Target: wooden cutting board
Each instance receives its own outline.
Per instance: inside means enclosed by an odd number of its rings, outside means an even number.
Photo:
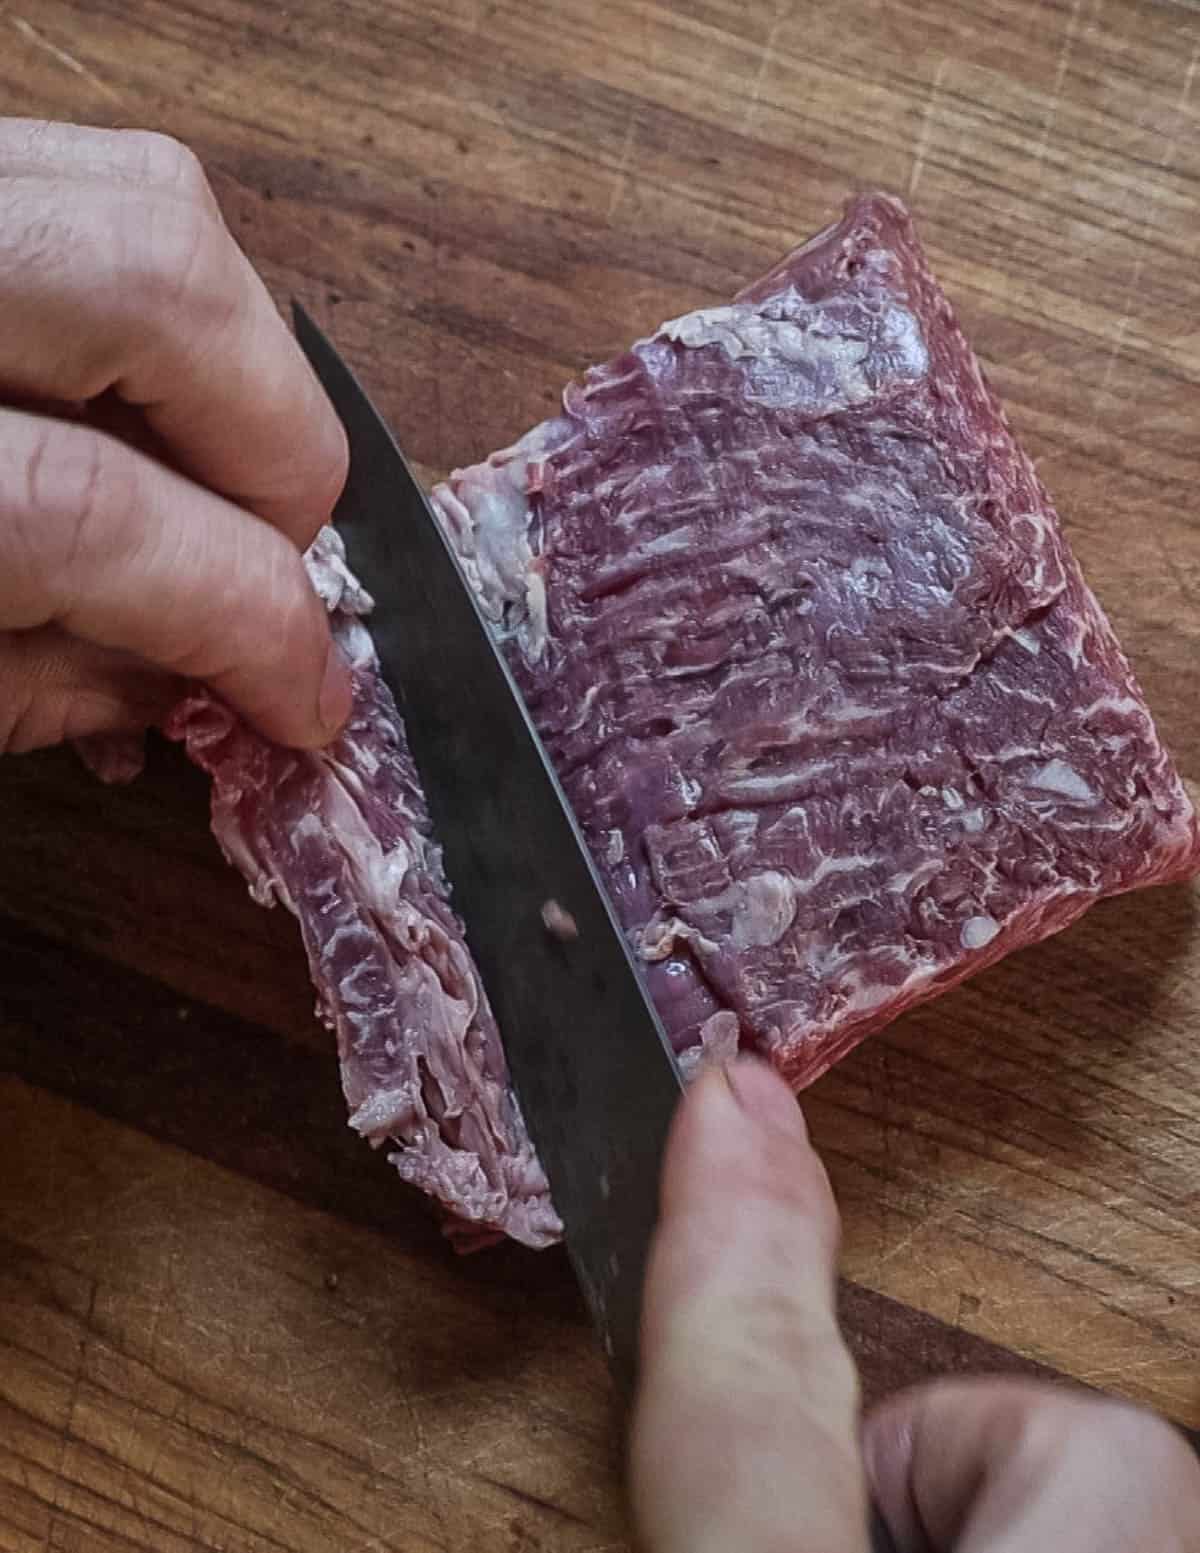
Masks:
[[[1186,776],[1200,780],[1200,421],[1199,10],[1179,0],[510,0],[0,0],[0,104],[6,112],[162,128],[189,140],[207,163],[230,225],[281,299],[299,295],[352,359],[427,475],[479,457],[547,413],[568,376],[687,307],[721,300],[830,217],[853,188],[882,185],[909,197],[942,276],[1062,511],[1089,578],[1111,613]],[[448,1253],[424,1210],[346,1128],[330,1043],[315,1022],[291,920],[253,907],[207,835],[204,781],[160,747],[145,780],[125,792],[100,789],[63,751],[0,763],[0,1549],[132,1550],[623,1550],[627,1545],[607,1384],[563,1257],[508,1248],[463,1261]],[[1200,896],[1178,888],[1100,906],[1082,925],[880,1035],[813,1089],[806,1106],[845,1212],[845,1315],[870,1393],[946,1368],[1042,1363],[1200,1425]]]

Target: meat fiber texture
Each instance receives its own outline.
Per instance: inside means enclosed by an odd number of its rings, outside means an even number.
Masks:
[[[871,195],[729,304],[682,316],[566,391],[562,414],[435,491],[435,504],[506,650],[687,1072],[746,1047],[766,1054],[798,1089],[895,1016],[1021,947],[1065,927],[1099,897],[1187,875],[1200,867],[1196,818],[1115,637],[1071,556],[1046,493],[1014,439],[896,200]],[[328,530],[308,559],[356,678],[355,716],[330,751],[301,754],[272,747],[206,693],[187,698],[168,728],[213,778],[213,831],[260,901],[280,901],[299,917],[322,1015],[336,1033],[351,1123],[446,1210],[461,1245],[501,1232],[540,1247],[561,1232],[508,1082],[501,1039],[456,917],[401,724],[361,618],[370,608]],[[128,776],[130,750],[87,753]]]
[[[734,300],[680,317],[565,392],[562,414],[436,490],[435,500],[493,620],[685,1067],[747,1047],[767,1055],[797,1089],[809,1084],[869,1033],[1012,951],[1064,928],[1100,897],[1191,874],[1200,866],[1196,817],[1115,636],[1068,548],[1050,501],[983,376],[898,200],[870,195]]]
[[[225,704],[201,690],[177,707],[166,729],[212,777],[212,824],[217,840],[263,906],[282,902],[299,920],[323,1022],[335,1031],[351,1126],[377,1146],[393,1146],[389,1157],[403,1178],[442,1204],[451,1236],[466,1250],[504,1233],[537,1248],[557,1240],[561,1227],[512,1092],[498,1028],[450,901],[440,857],[395,702],[379,674],[373,643],[361,620],[371,601],[347,570],[339,536],[326,528],[307,557],[311,577],[330,612],[334,635],[353,668],[354,712],[340,739],[324,752],[296,752],[275,746],[243,724]]]

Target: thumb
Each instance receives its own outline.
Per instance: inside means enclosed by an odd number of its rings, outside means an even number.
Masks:
[[[1061,1553],[1179,1553],[1200,1547],[1200,1465],[1180,1434],[1159,1417],[1129,1405],[1064,1386],[1004,1376],[936,1381],[892,1397],[872,1413],[864,1428],[863,1449],[875,1496],[901,1546],[925,1553],[1021,1553],[1043,1549]]]
[[[635,1516],[647,1549],[662,1553],[861,1553],[866,1547],[865,1493],[857,1438],[857,1379],[834,1314],[834,1269],[838,1238],[838,1216],[825,1172],[810,1145],[800,1108],[782,1079],[762,1063],[743,1057],[725,1072],[707,1071],[685,1097],[673,1128],[664,1169],[661,1216],[648,1271],[644,1307],[642,1372],[631,1437],[631,1488]]]

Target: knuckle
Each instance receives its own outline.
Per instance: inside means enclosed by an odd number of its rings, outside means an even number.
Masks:
[[[199,353],[210,348],[240,320],[245,303],[233,244],[214,211],[192,202],[142,196],[127,203],[123,215],[114,285],[125,304],[136,298],[135,331],[148,350],[173,352],[166,343],[185,337]]]
[[[189,146],[168,134],[147,130],[132,129],[115,131],[133,169],[151,186],[172,192],[188,200],[207,205],[212,199],[211,189],[201,161]]]
[[[287,533],[300,552],[307,551],[331,517],[344,488],[349,471],[349,449],[344,430],[336,417],[330,416],[333,429],[321,428],[320,445],[302,460],[294,458],[290,468],[280,470],[274,478],[270,501],[256,506],[256,510]]]
[[[143,291],[143,303],[160,319],[171,319],[181,311],[192,313],[199,307],[208,310],[214,296],[220,298],[219,263],[220,235],[210,214],[198,205],[176,202],[156,202],[149,212],[140,237],[129,244],[136,281]]]
[[[111,549],[119,536],[113,528],[136,509],[136,462],[126,457],[111,439],[83,428],[46,419],[35,431],[25,465],[25,507],[34,539],[41,535],[44,564],[55,567],[63,579],[69,579],[90,557]]]
[[[800,1364],[815,1351],[823,1352],[836,1336],[831,1314],[824,1308],[814,1309],[791,1289],[768,1287],[745,1292],[738,1301],[738,1318],[744,1341],[751,1350],[786,1362],[790,1358]]]
[[[819,1311],[786,1290],[762,1290],[715,1298],[701,1296],[687,1301],[670,1324],[661,1348],[667,1363],[698,1372],[705,1393],[718,1398],[752,1429],[775,1416],[778,1401],[849,1435],[861,1399],[858,1372],[830,1312]]]
[[[163,185],[139,178],[114,195],[102,191],[87,203],[80,224],[82,235],[94,252],[94,268],[104,280],[107,306],[139,336],[176,334],[182,321],[193,334],[226,316],[240,300],[235,247],[212,200],[173,197]]]
[[[316,659],[314,641],[321,626],[315,615],[321,610],[309,584],[298,550],[276,530],[257,520],[248,519],[237,548],[234,582],[219,631],[212,620],[205,624],[199,636],[195,635],[196,621],[191,622],[192,634],[162,656],[175,672],[208,681],[221,690],[236,684],[274,680],[291,685],[305,681]]]
[[[723,1334],[722,1346],[732,1371],[769,1387],[776,1385],[780,1376],[805,1377],[805,1383],[837,1394],[856,1395],[857,1375],[830,1309],[824,1301],[814,1301],[791,1288],[764,1286],[740,1289],[714,1301],[702,1317],[704,1327]]]

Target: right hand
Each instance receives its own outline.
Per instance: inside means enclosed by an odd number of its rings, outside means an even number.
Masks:
[[[857,1428],[857,1380],[833,1313],[838,1217],[824,1169],[808,1141],[801,1111],[781,1078],[754,1059],[740,1059],[728,1073],[708,1072],[690,1089],[676,1122],[665,1165],[661,1217],[647,1280],[642,1379],[630,1445],[634,1512],[647,1553],[867,1553],[866,1499],[875,1497],[902,1553],[1196,1553],[1200,1548],[1200,1465],[1180,1434],[1152,1414],[1072,1388],[1001,1378],[937,1381],[890,1399]]]
[[[0,753],[159,720],[180,692],[180,678],[204,680],[271,738],[297,746],[321,746],[335,735],[350,710],[349,672],[331,641],[326,614],[308,581],[301,554],[330,514],[346,474],[347,450],[342,427],[261,282],[227,229],[199,163],[185,147],[162,135],[0,119],[0,662]]]
[[[868,1418],[864,1443],[869,1480],[901,1550],[913,1553],[1194,1553],[1200,1549],[1200,1464],[1181,1436],[1160,1418],[1129,1405],[1046,1383],[994,1377],[935,1382],[890,1399]]]

